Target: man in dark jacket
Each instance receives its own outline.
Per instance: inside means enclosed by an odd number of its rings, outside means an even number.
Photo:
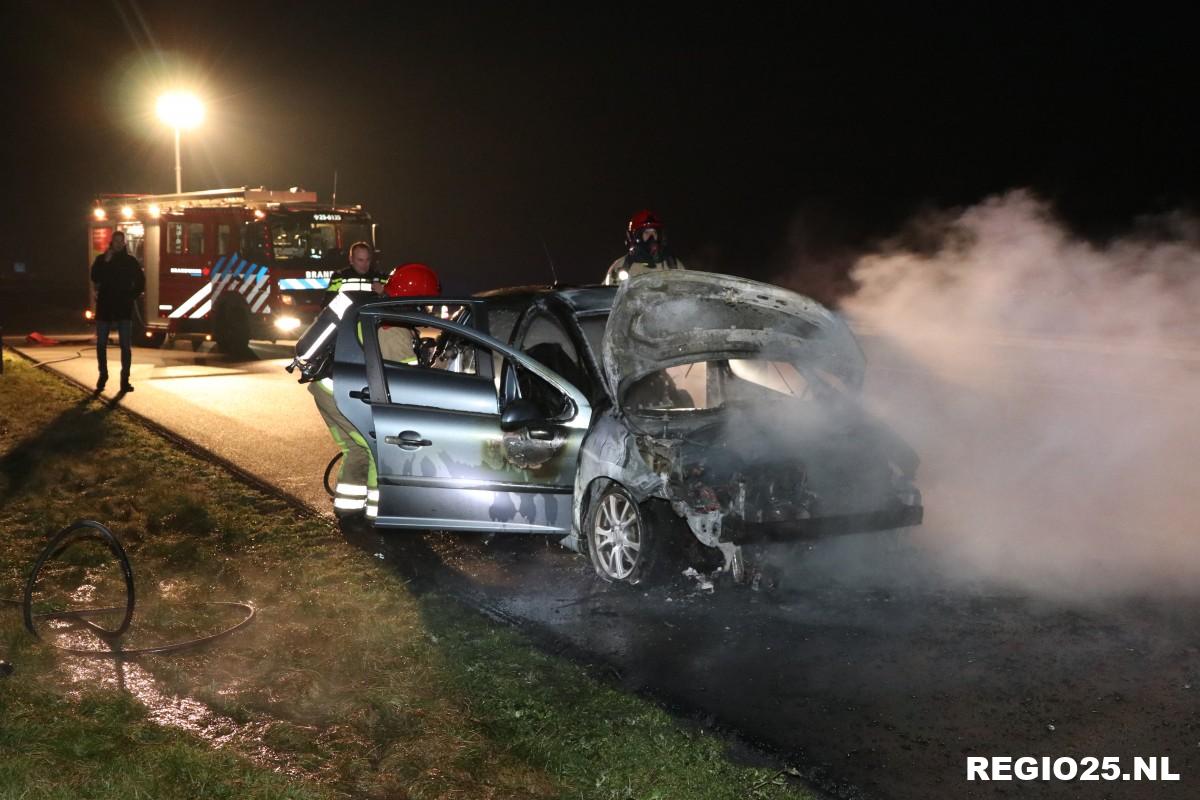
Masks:
[[[384,287],[390,276],[377,270],[373,264],[374,252],[372,245],[364,240],[352,244],[349,251],[350,265],[334,274],[327,289],[323,305],[328,305],[339,293],[355,291],[372,291],[378,295],[384,295]]]
[[[140,263],[126,251],[125,233],[118,231],[113,233],[108,249],[96,258],[91,268],[91,279],[96,288],[96,300],[97,358],[99,375],[96,392],[103,390],[108,378],[106,349],[109,332],[113,327],[117,329],[121,352],[121,393],[132,392],[134,387],[129,383],[131,362],[132,326],[134,303],[144,290],[145,278]]]

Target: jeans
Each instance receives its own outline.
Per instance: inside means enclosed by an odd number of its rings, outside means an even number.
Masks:
[[[109,321],[97,319],[96,324],[97,337],[96,350],[99,375],[104,378],[108,377],[107,358],[107,343],[110,330],[115,327],[117,331],[121,353],[121,378],[122,384],[128,383],[132,357],[131,347],[132,341],[132,320]]]

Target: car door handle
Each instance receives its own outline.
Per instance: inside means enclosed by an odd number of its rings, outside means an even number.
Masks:
[[[433,444],[430,440],[421,438],[420,434],[414,431],[404,431],[398,436],[385,436],[385,443],[396,445],[405,450],[415,450],[421,447],[431,446]]]

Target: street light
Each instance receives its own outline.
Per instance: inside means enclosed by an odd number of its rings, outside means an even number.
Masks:
[[[174,129],[175,139],[175,162],[176,194],[182,193],[180,149],[180,130],[194,128],[202,122],[204,115],[204,106],[195,95],[185,92],[169,92],[159,97],[156,108],[159,118]]]

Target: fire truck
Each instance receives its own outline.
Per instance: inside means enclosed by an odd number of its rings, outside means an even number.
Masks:
[[[114,231],[124,231],[129,250],[143,265],[146,277],[145,302],[137,304],[141,319],[135,319],[135,342],[153,347],[188,339],[197,350],[205,340],[214,340],[222,352],[244,352],[250,339],[292,339],[318,315],[332,273],[348,264],[347,251],[354,242],[365,241],[375,250],[375,225],[363,207],[319,204],[315,192],[242,187],[164,195],[98,195],[89,224],[89,264],[107,249]],[[94,318],[90,308],[84,316]]]

